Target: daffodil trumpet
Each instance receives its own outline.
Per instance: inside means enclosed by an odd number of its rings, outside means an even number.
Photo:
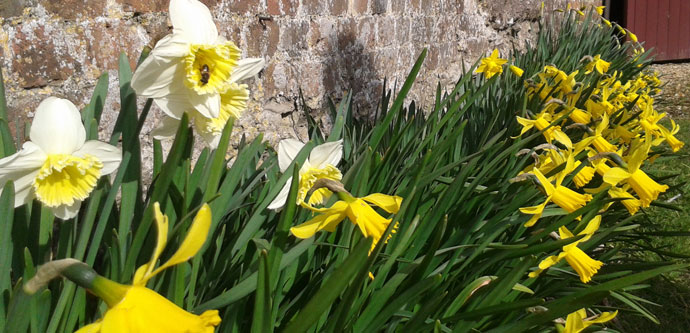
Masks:
[[[318,189],[311,191],[308,199],[306,198],[307,192],[314,188],[314,183],[320,179],[327,179],[338,181],[342,179],[342,174],[337,167],[343,155],[342,140],[324,143],[313,148],[309,156],[299,170],[299,187],[298,191],[297,204],[301,204],[305,199],[308,205],[316,205],[324,203],[333,193],[326,187],[319,187]],[[279,143],[277,152],[280,171],[284,173],[304,146],[304,143],[294,139],[285,139]],[[281,209],[285,204],[289,193],[292,177],[290,177],[279,193],[269,205],[267,208],[275,210]]]
[[[163,270],[186,261],[195,255],[205,243],[211,224],[211,208],[206,204],[199,210],[190,227],[187,235],[178,249],[166,263],[156,269],[156,264],[165,247],[169,228],[167,216],[162,214],[158,203],[154,203],[156,225],[158,233],[156,245],[150,261],[137,269],[131,285],[124,285],[110,280],[97,274],[92,268],[81,262],[74,259],[66,259],[54,261],[41,266],[34,277],[23,286],[26,294],[33,294],[55,277],[65,277],[103,300],[109,308],[100,320],[79,329],[76,333],[134,333],[138,332],[157,333],[212,333],[221,321],[217,310],[209,310],[199,315],[189,313],[156,292],[146,287],[148,281]]]

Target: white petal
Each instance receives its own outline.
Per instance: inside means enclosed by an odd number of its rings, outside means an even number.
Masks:
[[[161,98],[154,99],[154,103],[168,116],[176,119],[180,119],[183,113],[190,110],[194,109],[188,98],[187,92],[182,94],[172,94],[165,97]]]
[[[37,108],[32,124],[30,132],[31,141],[35,143],[47,154],[71,154],[82,146],[85,141],[85,129],[81,121],[80,112],[73,103],[67,100],[54,97],[49,97],[41,102]]]
[[[180,120],[170,117],[163,117],[163,118],[156,128],[151,133],[156,140],[162,140],[170,138],[174,136],[179,128]]]
[[[210,118],[215,118],[219,116],[220,110],[220,94],[208,94],[200,95],[190,89],[189,95],[188,93],[190,103],[192,104],[193,108],[205,117]]]
[[[180,90],[184,87],[183,81],[185,76],[184,66],[182,56],[190,51],[187,44],[180,42],[179,38],[168,38],[166,37],[158,43],[152,52],[137,68],[132,78],[131,85],[137,94],[144,97],[153,98],[163,97]]]
[[[290,188],[292,181],[292,177],[290,177],[284,186],[274,200],[269,204],[268,209],[277,210],[281,209],[285,204],[286,201],[289,194]]]
[[[196,0],[171,0],[169,8],[170,18],[174,29],[174,33],[178,33],[184,36],[190,43],[197,44],[212,44],[217,38],[218,32],[209,9],[203,4]]]
[[[101,171],[101,175],[108,175],[117,169],[121,163],[122,155],[120,148],[95,140],[89,140],[78,151],[73,154],[75,156],[82,157],[87,154],[95,157],[103,163],[103,167]]]
[[[216,149],[218,146],[221,137],[221,133],[216,134],[212,132],[201,130],[197,128],[197,134],[199,134],[204,140],[211,149]]]
[[[26,142],[20,151],[10,156],[0,159],[0,194],[6,183],[10,180],[14,182],[15,198],[15,207],[21,206],[31,200],[33,196],[32,185],[38,171],[45,161],[46,156],[37,145],[31,142]]]
[[[237,66],[234,68],[230,78],[230,83],[238,82],[256,75],[264,68],[265,62],[263,58],[248,58],[239,60]]]
[[[278,160],[280,169],[283,174],[289,166],[303,147],[304,143],[294,139],[285,139],[281,140],[278,146]]]
[[[158,41],[151,52],[150,56],[155,56],[161,58],[178,58],[183,57],[190,52],[190,47],[189,42],[185,39],[184,35],[178,34],[173,33],[165,36]]]
[[[61,205],[57,207],[51,209],[54,215],[59,218],[63,220],[67,220],[75,217],[78,213],[81,205],[81,201],[75,200],[73,204],[68,206],[69,205]]]
[[[315,147],[311,152],[309,158],[309,162],[316,168],[322,168],[329,164],[335,166],[339,163],[342,157],[343,152],[342,143],[342,139],[334,142],[328,142],[321,145]]]
[[[15,194],[15,202],[14,206],[17,207],[30,202],[34,198],[33,185],[34,181],[38,172],[38,170],[27,173],[18,179],[14,182]]]
[[[42,166],[46,159],[45,153],[34,142],[25,142],[19,152],[1,159],[0,160],[0,183],[4,183],[8,179],[17,179],[11,176],[16,173],[25,173],[29,171],[36,170]]]

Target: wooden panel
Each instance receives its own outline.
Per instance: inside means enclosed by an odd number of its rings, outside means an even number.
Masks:
[[[690,59],[690,1],[686,0],[626,0],[625,21],[628,29],[635,33],[646,49],[655,49],[655,60],[660,61]]]

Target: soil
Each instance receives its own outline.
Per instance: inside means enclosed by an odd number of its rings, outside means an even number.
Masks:
[[[655,98],[658,112],[667,112],[670,117],[674,119],[684,118],[689,120],[690,116],[690,62],[676,63],[655,64],[650,67],[659,73],[663,85],[661,94]]]

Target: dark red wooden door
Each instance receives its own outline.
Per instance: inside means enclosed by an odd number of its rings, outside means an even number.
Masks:
[[[640,42],[644,42],[645,49],[654,48],[657,61],[690,59],[690,0],[627,0],[626,21],[627,28],[637,35]]]

